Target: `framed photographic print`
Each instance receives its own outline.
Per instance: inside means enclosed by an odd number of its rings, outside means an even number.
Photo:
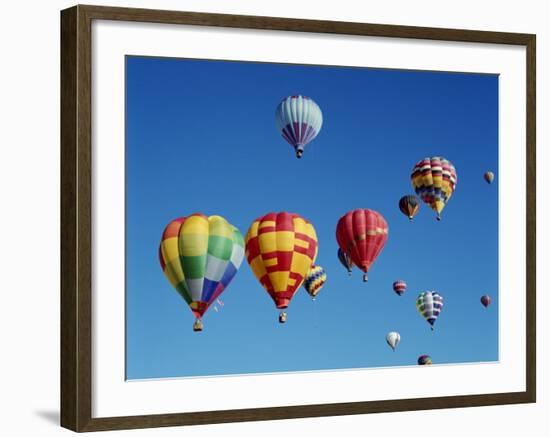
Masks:
[[[61,425],[69,429],[83,431],[200,424],[535,402],[535,207],[535,35],[524,34],[86,6],[76,6],[61,12],[62,279],[61,284]]]

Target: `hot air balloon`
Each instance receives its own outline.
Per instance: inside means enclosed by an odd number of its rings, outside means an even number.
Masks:
[[[354,265],[353,261],[352,261],[350,256],[339,248],[338,251],[338,258],[340,262],[347,270],[349,275],[351,275],[352,269]]]
[[[432,363],[432,358],[428,355],[420,355],[418,359],[418,365],[431,365]]]
[[[393,283],[393,289],[397,295],[398,294],[400,296],[406,291],[407,287],[407,285],[405,281],[401,280],[398,280]]]
[[[285,212],[267,214],[255,220],[250,227],[245,239],[246,257],[254,274],[261,284],[271,297],[278,309],[286,309],[295,293],[302,284],[317,256],[318,245],[316,233],[313,225],[299,215]],[[284,323],[286,319],[286,314],[281,313],[280,322]]]
[[[327,276],[325,270],[321,266],[317,265],[312,265],[311,268],[305,278],[303,285],[307,292],[312,298],[314,300],[326,281]]]
[[[494,178],[494,173],[490,171],[486,171],[488,172],[484,173],[484,178],[488,184],[491,184],[493,182]]]
[[[392,349],[394,352],[400,340],[400,334],[397,332],[389,332],[386,336],[386,340],[388,344]]]
[[[402,213],[408,217],[411,222],[413,218],[417,213],[420,206],[419,200],[416,196],[412,195],[405,195],[400,199],[399,204],[399,208]]]
[[[451,162],[442,157],[424,158],[416,164],[411,175],[411,181],[417,195],[437,213],[437,220],[441,220],[441,213],[454,192],[457,182],[457,177],[455,169]]]
[[[491,300],[492,300],[490,296],[488,295],[483,295],[480,299],[482,305],[486,308],[491,304]]]
[[[438,292],[434,291],[426,291],[421,293],[420,293],[416,301],[416,305],[417,309],[421,315],[425,318],[430,325],[432,330],[434,329],[434,324],[439,315],[441,310],[443,306],[443,298]]]
[[[364,272],[363,281],[368,281],[367,273],[373,263],[382,250],[388,238],[388,226],[383,216],[379,213],[373,210],[367,209],[357,209],[347,213],[339,219],[336,230],[336,239],[341,250],[349,255],[354,264],[356,265]]]
[[[163,271],[169,282],[185,300],[196,318],[193,328],[196,332],[202,330],[202,318],[209,307],[221,294],[228,286],[240,267],[244,254],[244,244],[242,236],[238,229],[221,217],[216,215],[208,217],[198,212],[187,217],[183,217],[173,220],[166,226],[161,239],[159,250],[160,263]]]
[[[322,113],[319,107],[311,98],[300,95],[292,95],[283,99],[277,107],[275,115],[277,126],[283,137],[295,149],[297,158],[301,158],[305,145],[312,141],[318,134],[321,128],[323,121]]]

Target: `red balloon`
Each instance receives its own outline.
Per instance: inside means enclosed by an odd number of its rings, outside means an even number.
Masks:
[[[367,281],[367,273],[371,266],[382,250],[388,238],[388,226],[386,221],[382,215],[374,210],[366,209],[357,209],[347,213],[339,219],[336,230],[336,239],[341,250],[350,256],[354,264],[364,272],[363,281]]]

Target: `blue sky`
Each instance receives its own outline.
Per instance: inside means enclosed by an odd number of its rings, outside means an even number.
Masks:
[[[128,57],[126,73],[126,243],[127,375],[128,379],[415,365],[418,355],[430,354],[435,364],[498,360],[498,76],[492,75],[150,58]],[[327,270],[328,280],[314,303],[302,288],[292,299],[286,325],[279,325],[275,305],[254,277],[246,261],[222,297],[225,306],[216,313],[212,307],[204,317],[204,332],[192,332],[194,319],[184,300],[173,290],[160,269],[157,252],[162,231],[170,220],[196,212],[222,215],[245,235],[252,221],[270,211],[296,212],[314,223],[320,244],[317,262]],[[374,208],[386,218],[389,226],[389,241],[369,272],[369,283],[363,283],[357,269],[350,278],[336,258],[335,226],[340,216],[355,208]],[[412,224],[397,207],[400,196],[413,193],[409,173],[418,159],[441,155],[456,165],[458,185],[439,222],[424,203]],[[307,146],[301,161],[275,128],[274,111],[281,99],[294,93],[312,97],[323,110],[324,124],[318,137]],[[433,333],[415,308],[415,298],[423,290],[438,290],[446,302]],[[384,340],[388,331],[399,331],[402,340],[394,353]],[[405,279],[409,288],[401,298],[391,290],[395,279]],[[481,294],[491,294],[494,304],[485,310],[479,302]],[[496,176],[492,186],[483,181],[483,172],[491,169]]]

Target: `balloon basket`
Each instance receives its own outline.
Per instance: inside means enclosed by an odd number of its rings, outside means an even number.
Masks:
[[[287,316],[285,312],[281,312],[279,315],[279,323],[282,324],[286,323]]]
[[[195,332],[199,332],[203,330],[203,324],[201,320],[199,319],[197,319],[193,325],[193,331]]]
[[[364,274],[363,277],[363,282],[368,282],[368,278],[367,274]]]

